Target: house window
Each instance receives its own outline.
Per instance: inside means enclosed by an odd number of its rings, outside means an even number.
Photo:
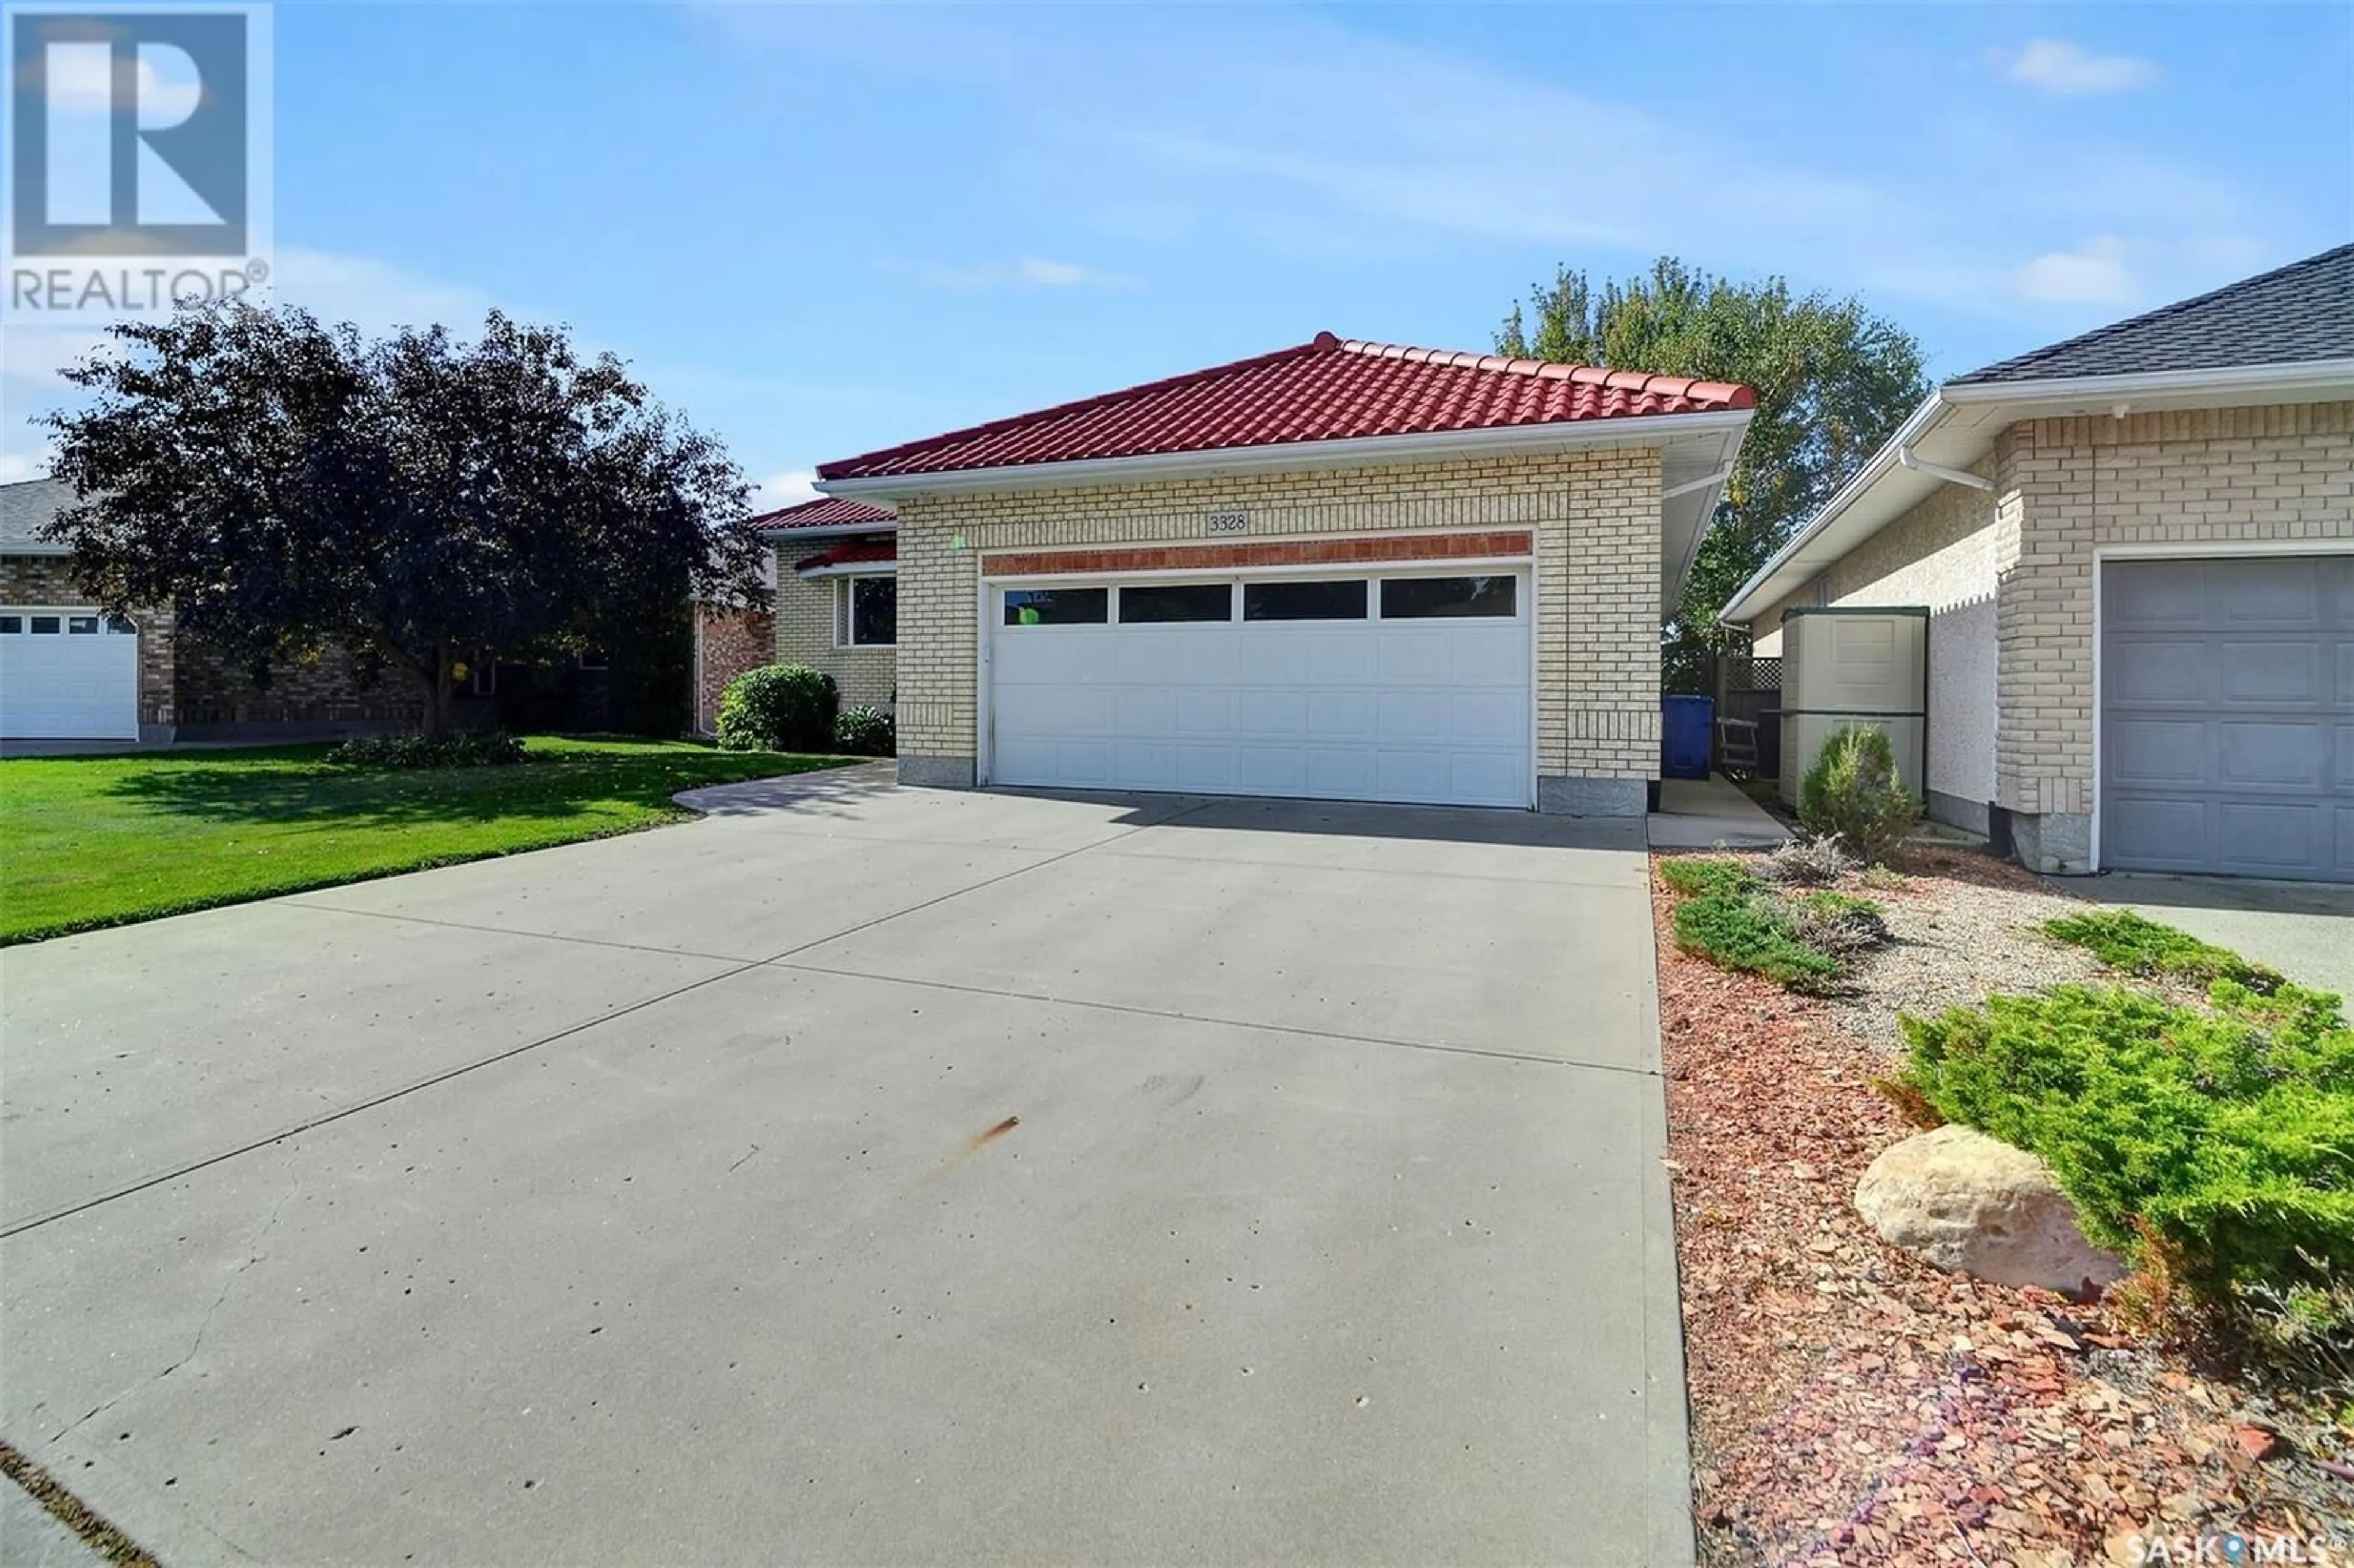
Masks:
[[[864,576],[841,578],[837,595],[836,645],[849,647],[891,647],[896,645],[896,576]]]

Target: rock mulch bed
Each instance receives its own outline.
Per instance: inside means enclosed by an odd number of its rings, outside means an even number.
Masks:
[[[2095,975],[2095,969],[2025,928],[2071,905],[2015,867],[1941,851],[1923,856],[1903,882],[1872,888],[1903,945],[1866,963],[1861,999],[1811,1001],[1678,952],[1664,920],[1670,899],[1657,884],[1662,1024],[1702,1552],[1711,1563],[1946,1562],[1978,1565],[2155,1561],[2153,1542],[2183,1563],[2202,1536],[2285,1537],[2335,1542],[2335,1561],[2354,1561],[2354,1476],[2341,1434],[2310,1429],[2244,1389],[2130,1337],[2096,1308],[1942,1274],[1880,1241],[1850,1203],[1857,1179],[1877,1152],[1912,1131],[1870,1086],[1895,1050],[1894,1012]]]

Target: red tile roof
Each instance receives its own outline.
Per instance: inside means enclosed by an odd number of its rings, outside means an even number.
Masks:
[[[816,499],[751,517],[744,525],[756,531],[892,523],[896,521],[896,511],[890,507],[846,498],[822,496]]]
[[[796,572],[806,572],[824,567],[875,563],[891,563],[896,561],[896,540],[888,538],[843,540],[819,553],[795,563]]]
[[[1339,339],[1325,332],[1307,344],[821,465],[817,472],[826,480],[920,474],[1099,459],[1237,449],[1329,440],[1417,434],[1750,408],[1755,395],[1745,387],[1628,371]]]

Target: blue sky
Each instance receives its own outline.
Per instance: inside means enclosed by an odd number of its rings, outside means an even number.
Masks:
[[[1946,376],[2354,238],[2354,10],[2344,6],[1925,5],[1038,9],[281,4],[275,14],[277,274],[288,297],[365,326],[477,320],[487,306],[570,323],[583,340],[627,356],[663,397],[725,439],[769,501],[798,499],[816,461],[1305,340],[1317,332],[1484,349],[1505,310],[1559,261],[1623,274],[1666,252],[1736,277],[1781,272],[1797,288],[1856,293],[1918,334]],[[40,461],[24,416],[55,401],[69,334],[7,331],[0,471],[16,478]]]

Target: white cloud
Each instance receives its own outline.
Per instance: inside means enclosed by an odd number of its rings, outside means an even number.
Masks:
[[[13,483],[27,480],[45,477],[48,471],[48,453],[46,447],[36,450],[0,452],[0,483]]]
[[[2137,281],[2126,261],[2125,242],[2114,237],[2099,237],[2085,242],[2073,250],[2046,253],[2029,261],[2012,275],[2013,289],[2023,300],[2044,304],[2125,304],[2135,299],[2137,290]]]
[[[2009,79],[2055,96],[2079,96],[2132,91],[2153,84],[2161,74],[2155,61],[2137,56],[2095,54],[2068,40],[2039,37],[2007,59],[2005,73]]]
[[[350,322],[367,333],[444,323],[461,334],[477,324],[494,302],[489,294],[470,286],[428,276],[383,260],[298,248],[279,247],[270,291],[276,300],[305,308],[326,323]]]
[[[755,486],[753,503],[755,512],[767,512],[812,500],[820,493],[814,487],[815,473],[810,470],[791,470],[772,476]]]
[[[493,301],[479,290],[418,273],[391,261],[281,246],[267,297],[304,307],[327,323],[351,322],[370,334],[402,326],[449,325],[462,334],[478,323]],[[37,461],[47,440],[28,420],[39,412],[80,406],[87,395],[59,374],[77,360],[112,343],[99,327],[0,327],[0,403],[7,410],[0,427],[0,463]]]
[[[1057,287],[1091,286],[1132,287],[1136,280],[1125,274],[1037,257],[1023,257],[1010,262],[991,262],[962,268],[932,264],[885,263],[887,270],[903,272],[929,286],[963,290],[974,290],[1007,286]]]
[[[135,99],[141,124],[150,127],[175,125],[186,120],[195,110],[201,96],[201,81],[189,57],[175,46],[141,45],[135,56]],[[77,115],[103,115],[110,111],[111,98],[111,45],[93,42],[49,48],[45,58],[48,97],[54,107]]]

